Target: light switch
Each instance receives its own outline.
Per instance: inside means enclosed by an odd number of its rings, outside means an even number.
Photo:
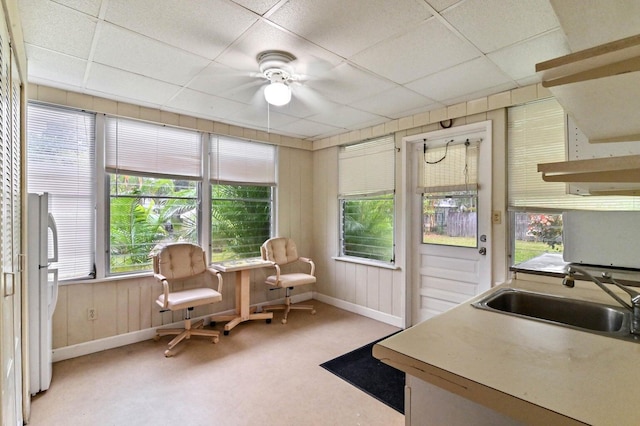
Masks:
[[[501,224],[501,211],[493,211],[492,216],[492,220],[493,224]]]

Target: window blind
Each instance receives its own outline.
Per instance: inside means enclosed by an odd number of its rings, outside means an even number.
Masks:
[[[197,132],[138,121],[107,116],[105,128],[105,167],[108,172],[123,174],[136,174],[159,175],[167,177],[201,177],[201,135]]]
[[[95,245],[94,231],[95,203],[95,115],[83,112],[29,103],[28,108],[27,133],[28,167],[28,191],[35,193],[49,192],[49,210],[56,220],[58,231],[59,261],[51,267],[58,268],[60,280],[88,277],[93,270]]]
[[[339,153],[339,197],[370,195],[377,195],[395,192],[395,144],[393,135],[388,135],[383,137],[356,144],[341,147]]]
[[[439,146],[427,146],[420,162],[420,177],[418,193],[439,193],[457,191],[467,191],[476,190],[478,186],[478,158],[479,146],[477,141],[471,142],[467,145],[463,141],[455,142],[451,141]]]
[[[565,133],[566,117],[561,105],[554,99],[549,99],[512,107],[508,111],[508,187],[509,207],[516,210],[554,209],[559,210],[576,209],[599,210],[640,210],[640,197],[606,196],[580,196],[567,194],[566,184],[561,182],[545,182],[542,178],[542,173],[537,172],[537,164],[566,161]]]
[[[215,183],[230,184],[276,185],[276,146],[222,136],[211,135],[210,161],[210,180]]]

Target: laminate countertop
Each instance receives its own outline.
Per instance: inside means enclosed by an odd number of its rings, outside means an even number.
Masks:
[[[640,398],[635,392],[640,385],[640,344],[472,307],[471,303],[503,287],[509,287],[598,302],[616,306],[617,302],[592,283],[576,281],[576,287],[572,289],[556,284],[524,280],[515,280],[495,287],[481,295],[448,311],[405,330],[376,344],[373,349],[373,356],[406,373],[476,402],[528,424],[553,424],[640,425],[640,416],[634,412]]]

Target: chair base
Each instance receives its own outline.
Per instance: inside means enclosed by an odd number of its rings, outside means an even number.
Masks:
[[[158,340],[160,336],[173,335],[177,335],[168,344],[168,348],[164,353],[165,357],[170,357],[175,354],[171,351],[177,344],[186,339],[190,339],[193,336],[212,337],[212,343],[218,343],[219,339],[219,331],[213,330],[206,330],[202,329],[205,320],[199,320],[194,323],[191,322],[191,319],[184,319],[185,328],[157,329],[156,332],[155,340]]]
[[[281,321],[283,325],[287,323],[288,315],[291,310],[310,310],[313,316],[316,312],[313,305],[309,305],[293,304],[291,302],[290,292],[291,288],[286,289],[285,303],[283,304],[263,306],[262,309],[264,311],[279,310],[284,310],[284,316]]]

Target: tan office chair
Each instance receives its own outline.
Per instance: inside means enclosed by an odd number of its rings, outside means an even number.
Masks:
[[[297,249],[295,243],[292,239],[281,237],[268,239],[261,247],[262,260],[271,261],[277,273],[266,278],[265,283],[276,288],[286,288],[285,304],[264,306],[262,310],[284,310],[283,324],[287,323],[288,314],[292,310],[310,310],[312,315],[317,313],[312,305],[292,305],[290,295],[294,287],[307,284],[312,284],[316,282],[316,277],[314,276],[315,268],[313,261],[307,258],[298,256]],[[281,267],[298,261],[306,263],[310,265],[310,273],[281,273]]]
[[[184,328],[166,329],[161,328],[157,330],[156,341],[160,336],[171,335],[178,335],[169,342],[165,355],[167,357],[173,356],[172,349],[183,340],[195,336],[211,337],[213,343],[217,343],[219,339],[219,331],[202,329],[204,319],[191,324],[191,313],[196,306],[216,303],[222,300],[221,292],[223,283],[222,276],[214,270],[206,267],[205,252],[198,245],[187,243],[174,243],[163,247],[153,258],[154,277],[163,284],[163,293],[157,298],[156,303],[164,310],[175,311],[185,309]],[[188,281],[197,281],[198,287],[172,291],[171,287],[179,281]],[[217,290],[205,286],[207,275],[215,277],[218,283]]]

